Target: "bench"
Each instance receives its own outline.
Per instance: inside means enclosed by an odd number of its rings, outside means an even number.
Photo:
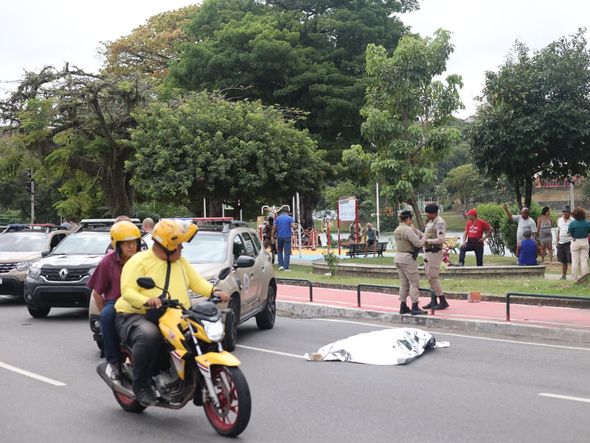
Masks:
[[[351,243],[348,246],[347,256],[348,255],[351,257],[373,253],[373,247],[368,246],[364,243]],[[378,242],[375,248],[375,251],[379,257],[383,257],[383,253],[386,251],[388,242]]]

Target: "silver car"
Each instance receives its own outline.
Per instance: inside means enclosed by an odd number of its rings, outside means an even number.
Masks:
[[[271,329],[274,325],[276,313],[276,296],[277,286],[270,256],[264,249],[255,231],[240,222],[228,222],[205,225],[199,221],[199,232],[190,243],[184,245],[182,253],[201,275],[213,284],[220,270],[226,267],[234,267],[232,274],[217,285],[232,296],[227,304],[220,304],[220,309],[226,313],[224,348],[229,351],[234,350],[237,342],[237,326],[255,316],[258,329]],[[90,304],[90,326],[98,346],[102,349],[100,332],[99,313],[92,298]],[[252,266],[244,268],[234,266],[239,257],[243,260],[249,257]],[[149,247],[154,242],[148,234],[143,239]],[[196,303],[203,299],[200,294],[189,294],[194,298]]]

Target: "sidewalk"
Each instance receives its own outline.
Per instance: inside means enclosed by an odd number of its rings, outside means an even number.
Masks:
[[[419,316],[399,315],[399,295],[362,291],[361,308],[357,307],[357,291],[349,290],[313,287],[313,303],[309,303],[309,288],[302,286],[279,285],[277,297],[279,311],[283,314],[310,317],[320,317],[325,316],[355,318],[369,318],[398,323],[411,324],[462,331],[476,331],[525,338],[540,338],[582,344],[590,346],[590,309],[527,305],[511,303],[510,312],[511,322],[506,322],[506,304],[502,302],[486,302],[470,303],[465,300],[449,300],[450,308],[442,311],[435,311],[435,315]],[[426,305],[431,300],[427,297],[420,297],[420,306]]]

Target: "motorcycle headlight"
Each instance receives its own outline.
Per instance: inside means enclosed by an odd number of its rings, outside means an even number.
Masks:
[[[31,279],[38,279],[41,273],[41,269],[40,267],[32,266],[28,269],[27,277]]]
[[[28,270],[31,265],[32,262],[28,261],[23,261],[25,262],[17,262],[15,266],[18,271],[24,271]]]
[[[218,321],[214,322],[205,321],[205,320],[202,321],[205,333],[206,333],[210,340],[215,341],[213,342],[218,342],[222,340],[224,336],[224,327],[223,322],[220,318]]]

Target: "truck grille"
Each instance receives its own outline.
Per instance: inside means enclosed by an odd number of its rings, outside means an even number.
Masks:
[[[90,268],[86,267],[81,267],[47,268],[43,267],[41,272],[41,276],[42,276],[48,281],[78,281],[87,276]]]
[[[9,272],[14,269],[16,268],[16,263],[1,263],[0,266],[0,273],[4,273]]]

